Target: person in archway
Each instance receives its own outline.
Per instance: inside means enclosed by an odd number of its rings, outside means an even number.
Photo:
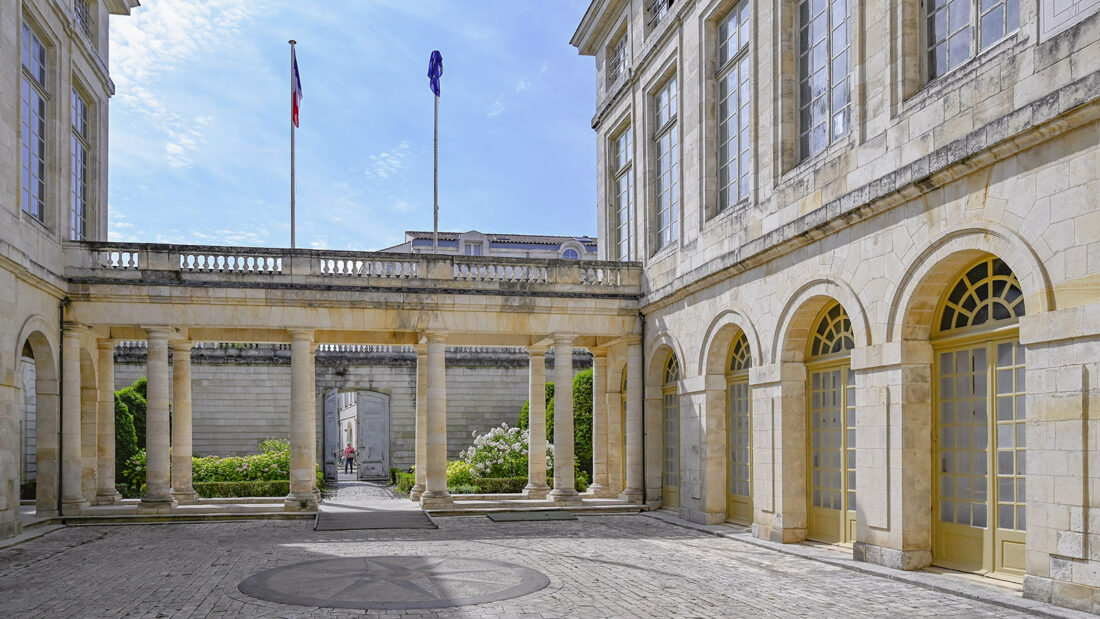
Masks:
[[[349,441],[346,446],[344,450],[345,474],[351,473],[351,471],[355,454],[355,449]]]

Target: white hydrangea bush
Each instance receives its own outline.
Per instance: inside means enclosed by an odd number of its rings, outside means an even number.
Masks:
[[[529,431],[503,424],[483,434],[472,433],[474,440],[472,445],[460,453],[460,457],[471,466],[477,477],[526,477],[528,472],[528,453]],[[553,445],[548,443],[545,456],[548,472],[553,468]]]

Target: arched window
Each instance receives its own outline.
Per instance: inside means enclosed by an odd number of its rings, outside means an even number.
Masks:
[[[727,371],[727,517],[737,522],[747,523],[752,521],[751,483],[751,404],[748,371],[751,366],[749,345],[745,333],[741,332],[730,347]]]
[[[575,260],[580,258],[579,252],[575,249],[571,248],[566,248],[562,253],[562,259],[571,259]]]
[[[1013,271],[1002,260],[990,257],[978,261],[962,271],[940,301],[933,344],[936,350],[933,387],[934,402],[935,492],[934,561],[943,566],[970,571],[993,571],[1016,575],[1025,574],[1026,394],[1025,352],[1015,326],[1026,311],[1022,292]]]
[[[664,368],[662,394],[663,398],[663,439],[664,443],[663,458],[663,486],[664,506],[669,507],[677,507],[679,503],[679,408],[678,382],[680,377],[680,366],[674,354],[669,356]]]
[[[810,501],[809,536],[822,541],[837,542],[850,541],[856,515],[856,438],[855,385],[854,376],[850,369],[850,352],[854,347],[854,338],[849,318],[841,305],[834,301],[819,314],[812,330],[807,359],[808,381],[807,385],[809,497]]]

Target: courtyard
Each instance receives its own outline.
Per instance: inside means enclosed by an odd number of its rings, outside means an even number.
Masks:
[[[667,511],[641,515],[582,516],[572,521],[530,522],[495,522],[484,516],[434,518],[439,529],[314,531],[314,520],[268,520],[147,525],[70,526],[0,551],[0,615],[11,617],[182,617],[231,616],[250,617],[411,616],[570,617],[887,616],[1024,616],[1028,610],[1049,616],[1085,616],[1076,612],[1022,599],[1017,588],[959,574],[922,572],[901,574],[850,561],[850,554],[830,548],[801,545],[780,550],[733,527],[721,527],[732,539],[680,526]],[[343,610],[265,602],[241,593],[237,585],[260,571],[311,561],[387,555],[418,555],[488,560],[530,567],[548,577],[548,587],[508,600],[458,607],[421,610]],[[367,483],[341,483],[333,502],[377,505],[388,491]]]

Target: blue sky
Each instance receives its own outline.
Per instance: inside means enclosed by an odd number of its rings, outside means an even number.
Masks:
[[[589,0],[328,0],[321,2],[278,0],[144,0],[130,17],[112,17],[110,69],[117,89],[110,108],[110,240],[289,247],[289,39],[295,39],[304,94],[297,135],[297,246],[302,247],[369,250],[400,243],[406,229],[432,229],[432,97],[425,72],[431,50],[440,49],[444,58],[440,130],[440,229],[539,234],[595,235],[595,138],[590,126],[595,101],[593,61],[567,44]]]

